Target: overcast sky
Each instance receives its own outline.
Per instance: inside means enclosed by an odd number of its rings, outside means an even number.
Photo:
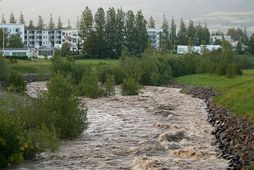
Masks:
[[[76,22],[77,17],[81,15],[81,11],[87,6],[91,8],[94,13],[98,7],[102,7],[106,9],[113,7],[117,8],[122,7],[125,11],[130,9],[136,11],[141,8],[146,18],[153,16],[156,20],[157,26],[160,26],[163,14],[169,19],[173,16],[178,23],[182,16],[186,21],[190,18],[194,20],[197,25],[199,21],[207,23],[210,29],[215,30],[217,29],[224,30],[230,27],[236,27],[247,28],[248,31],[254,32],[254,0],[0,0],[0,13],[5,15],[6,20],[9,20],[10,13],[13,12],[18,17],[21,10],[25,17],[26,21],[33,19],[35,24],[37,24],[38,15],[42,15],[45,21],[47,23],[51,12],[56,22],[60,15],[65,24],[66,24],[69,18],[74,26]]]

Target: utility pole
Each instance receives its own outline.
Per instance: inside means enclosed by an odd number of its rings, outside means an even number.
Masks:
[[[4,53],[4,49],[5,39],[5,35],[4,31],[5,29],[3,27],[3,57],[5,54]]]

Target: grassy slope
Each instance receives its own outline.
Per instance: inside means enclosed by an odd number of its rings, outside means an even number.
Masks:
[[[10,63],[8,60],[8,64],[11,69],[12,70],[16,71],[22,74],[31,73],[41,73],[39,74],[45,73],[49,73],[50,63],[51,65],[50,60],[38,59],[34,59],[33,61],[27,60],[18,60],[18,62],[16,63]],[[118,61],[119,60],[99,60],[85,59],[83,60],[76,60],[76,63],[79,65],[85,65],[89,64],[90,65],[95,65],[99,63],[104,63],[112,65],[117,65]]]
[[[210,87],[214,88],[220,91],[222,95],[215,97],[214,101],[218,104],[230,110],[239,116],[241,116],[247,118],[253,123],[254,123],[254,70],[245,70],[243,75],[242,76],[238,76],[234,78],[228,78],[224,76],[211,75],[207,74],[200,74],[180,77],[176,80],[182,83],[190,84],[195,86]]]

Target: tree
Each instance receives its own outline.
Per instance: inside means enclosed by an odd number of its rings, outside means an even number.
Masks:
[[[80,27],[80,32],[81,38],[84,42],[88,37],[91,32],[92,32],[93,22],[93,17],[92,12],[87,6],[84,11],[82,13]]]
[[[71,23],[69,18],[68,23],[67,29],[71,29],[72,28]]]
[[[149,20],[148,27],[149,28],[155,28],[155,21],[152,16],[151,16]]]
[[[160,47],[162,51],[167,51],[169,50],[171,45],[170,46],[169,33],[169,25],[166,17],[165,16],[164,14],[163,17],[163,21],[162,26],[163,32],[161,36],[161,40]]]
[[[3,35],[3,29],[0,29],[0,48],[4,47],[3,46],[3,36],[4,36],[5,41],[4,42],[4,46],[6,47],[8,43],[8,35],[6,33]]]
[[[97,42],[96,44],[97,40],[97,37],[95,31],[91,31],[88,35],[88,37],[86,39],[85,43],[83,45],[83,50],[85,53],[86,54],[91,58],[95,58],[99,57],[97,55]]]
[[[25,26],[24,14],[23,16],[22,12],[20,12],[20,16],[19,21],[20,24],[24,24]]]
[[[203,39],[207,45],[208,44],[210,43],[210,32],[208,28],[206,23],[205,22],[205,27],[203,29]]]
[[[193,42],[196,42],[196,40],[195,36],[196,32],[193,21],[191,20],[189,20],[189,23],[187,33],[187,38],[189,42],[191,38],[192,43]]]
[[[116,52],[117,44],[116,46],[117,40],[117,35],[116,30],[117,32],[116,17],[116,13],[114,8],[109,8],[109,10],[107,11],[105,31],[106,33],[106,38],[107,50],[107,54],[111,57],[116,58],[117,54]]]
[[[53,20],[52,14],[50,14],[50,19],[48,27],[50,29],[54,29],[55,28],[55,24]]]
[[[252,34],[251,38],[250,36],[249,47],[249,52],[252,54],[254,54],[254,34]]]
[[[62,44],[61,51],[61,55],[62,57],[66,57],[69,56],[71,48],[71,44],[67,42],[66,42]]]
[[[147,24],[144,18],[143,14],[141,10],[139,10],[136,15],[135,18],[135,32],[136,36],[135,40],[135,55],[137,56],[141,56],[141,55],[144,51],[147,45],[148,41],[148,35],[146,27],[146,23]]]
[[[3,13],[1,20],[1,23],[4,24],[6,23],[6,21]]]
[[[14,34],[10,35],[10,36],[8,40],[8,47],[11,48],[23,48],[24,46],[24,44],[21,37],[19,35]]]
[[[106,43],[105,41],[106,37],[105,28],[105,12],[103,8],[98,8],[98,9],[95,15],[95,22],[96,38],[97,36],[96,40],[98,57],[101,58],[105,58]]]
[[[43,29],[45,26],[43,20],[41,16],[38,17],[38,21],[37,28],[39,29]]]
[[[176,32],[176,26],[173,16],[172,18],[170,30],[170,38],[171,44],[170,42],[171,46],[171,51],[175,52],[173,51],[177,50],[175,49],[176,41],[176,35],[177,37]]]
[[[243,54],[242,45],[241,41],[238,41],[236,48],[238,53],[241,54]]]
[[[61,19],[61,17],[58,18],[57,29],[63,29],[63,25]]]
[[[203,28],[200,22],[198,26],[197,25],[195,29],[196,31],[196,36],[195,34],[196,40],[195,46],[196,45],[200,46],[202,41],[203,41],[204,37],[204,33]]]
[[[182,18],[181,21],[180,26],[177,36],[178,41],[177,39],[177,41],[178,43],[176,44],[181,45],[187,45],[187,30],[184,22]]]
[[[132,55],[135,55],[135,39],[136,37],[135,32],[136,32],[135,28],[134,24],[135,26],[135,18],[134,14],[132,10],[129,10],[126,15],[125,30],[126,28],[125,33],[125,46]]]
[[[28,28],[31,29],[35,28],[34,23],[33,25],[33,20],[31,20],[30,19]]]
[[[9,23],[14,23],[15,24],[17,22],[13,13],[12,11],[10,15]]]
[[[77,17],[77,21],[76,26],[77,29],[80,29],[80,21],[79,17]]]
[[[121,56],[123,48],[124,48],[124,40],[125,24],[125,14],[124,12],[121,8],[117,10],[116,19],[116,43],[115,41],[116,49],[116,56]]]

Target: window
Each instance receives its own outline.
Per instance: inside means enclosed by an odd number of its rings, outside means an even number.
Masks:
[[[27,56],[26,52],[12,52],[12,56]]]

